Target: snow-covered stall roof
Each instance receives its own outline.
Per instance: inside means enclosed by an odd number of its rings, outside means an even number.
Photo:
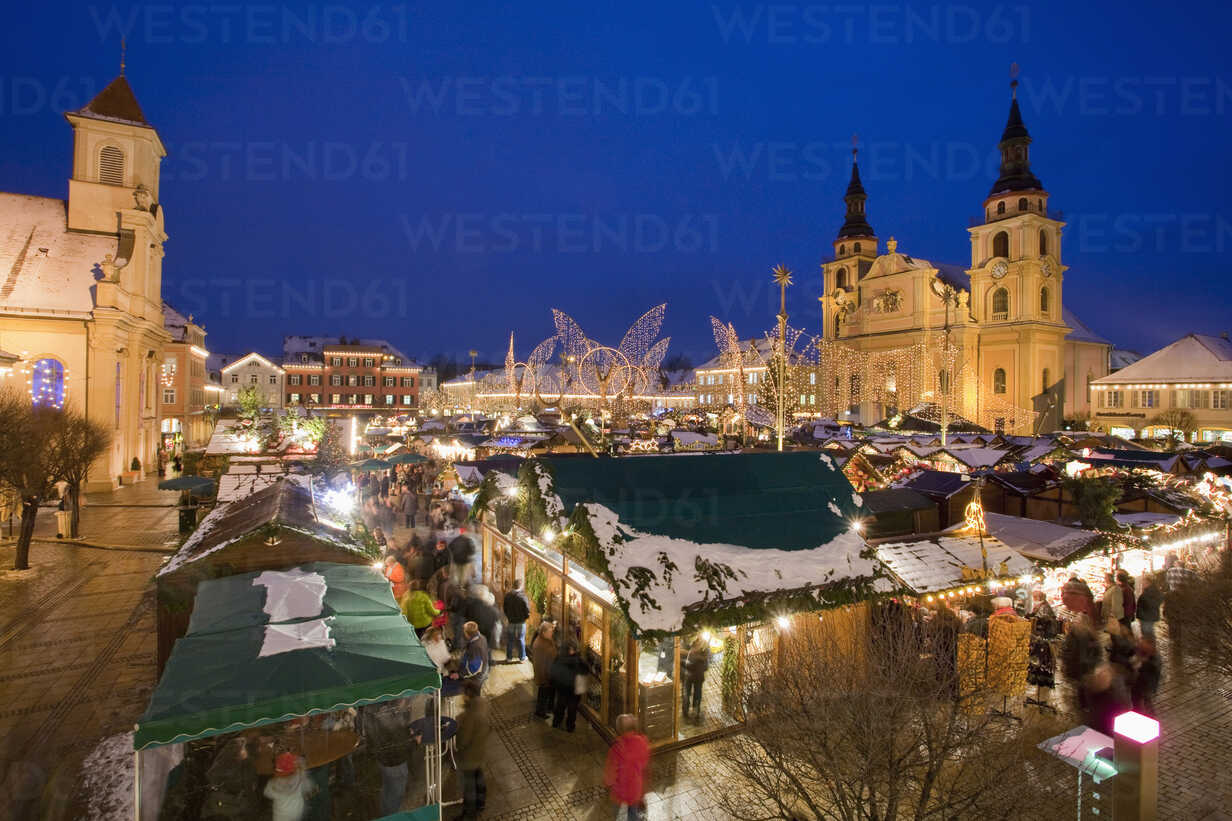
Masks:
[[[617,593],[627,603],[630,618],[640,630],[675,632],[682,628],[687,611],[777,592],[807,589],[821,590],[841,584],[865,586],[868,592],[889,589],[852,523],[863,516],[862,500],[832,461],[812,452],[731,454],[706,457],[703,470],[696,459],[672,455],[646,456],[633,459],[584,459],[550,456],[536,461],[550,469],[550,481],[540,475],[541,492],[552,501],[547,507],[566,515],[581,505],[587,514]]]
[[[1225,338],[1200,334],[1190,334],[1161,349],[1106,376],[1093,380],[1092,384],[1097,386],[1139,383],[1176,383],[1180,382],[1215,383],[1232,382],[1232,342]]]
[[[981,550],[981,540],[977,534],[955,531],[925,537],[881,543],[876,546],[876,555],[902,583],[917,594],[936,592],[957,586],[970,579],[963,572],[964,567],[982,570],[984,562]],[[1030,571],[1033,563],[993,536],[985,535],[982,540],[983,549],[987,554],[987,567],[997,577],[1019,576]]]
[[[1060,562],[1084,548],[1099,537],[1097,533],[1040,520],[985,512],[985,522],[988,532],[1029,559],[1047,562]]]

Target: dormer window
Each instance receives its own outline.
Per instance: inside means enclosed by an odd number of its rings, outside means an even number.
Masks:
[[[100,148],[98,164],[99,168],[98,177],[100,183],[112,185],[124,185],[125,177],[125,157],[123,151],[117,147],[109,145]]]

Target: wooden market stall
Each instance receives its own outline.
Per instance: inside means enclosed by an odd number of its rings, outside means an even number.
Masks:
[[[281,570],[306,562],[325,561],[347,564],[369,564],[377,558],[319,507],[309,477],[288,476],[246,497],[221,505],[211,512],[156,575],[158,650],[158,669],[161,674],[176,640],[186,633],[198,584],[203,580],[229,576],[250,571]]]
[[[698,742],[737,728],[743,720],[736,698],[742,679],[775,654],[781,635],[806,614],[829,608],[858,610],[865,599],[889,590],[876,560],[866,557],[858,523],[865,514],[861,500],[833,461],[813,452],[603,457],[564,456],[530,459],[522,465],[516,480],[495,470],[486,477],[474,504],[482,541],[484,580],[499,597],[521,579],[533,606],[532,626],[545,618],[556,621],[558,641],[575,641],[591,672],[580,711],[609,739],[621,713],[636,714],[656,750]],[[862,624],[862,616],[850,615],[849,624]],[[840,630],[843,618],[828,621]],[[705,666],[704,677],[689,673]]]

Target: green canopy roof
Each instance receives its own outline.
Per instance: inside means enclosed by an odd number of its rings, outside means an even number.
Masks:
[[[643,533],[668,536],[703,544],[728,544],[757,549],[801,550],[815,548],[850,530],[852,521],[862,516],[861,501],[833,460],[823,453],[799,452],[643,456],[619,458],[563,457],[540,457],[554,476],[555,491],[568,514],[578,503],[600,503],[617,514],[620,524]]]
[[[251,572],[223,578],[203,581],[198,586],[196,599],[188,630],[189,635],[219,632],[268,624],[271,619],[263,610],[266,598],[266,588],[252,584],[263,572]],[[370,566],[317,562],[300,565],[298,569],[322,575],[327,585],[320,616],[347,615],[398,615],[401,611],[392,595],[390,583]]]
[[[251,585],[256,573],[201,583],[189,633],[177,641],[149,705],[137,725],[134,740],[135,749],[187,741],[287,720],[294,717],[401,698],[439,688],[440,676],[413,631],[395,606],[388,584],[376,569],[317,563],[299,569],[319,573],[340,589],[326,591],[321,616],[327,618],[333,647],[314,647],[260,656],[268,625],[264,607],[264,588]],[[372,594],[363,573],[385,585],[381,595]]]
[[[373,821],[437,821],[441,817],[440,806],[436,804],[428,805],[412,810],[399,812],[395,814],[376,819]]]

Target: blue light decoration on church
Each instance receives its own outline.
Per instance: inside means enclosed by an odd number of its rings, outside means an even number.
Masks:
[[[37,360],[34,364],[31,376],[31,394],[34,407],[49,407],[57,410],[63,408],[65,378],[64,365],[57,360],[52,358],[45,358]]]

